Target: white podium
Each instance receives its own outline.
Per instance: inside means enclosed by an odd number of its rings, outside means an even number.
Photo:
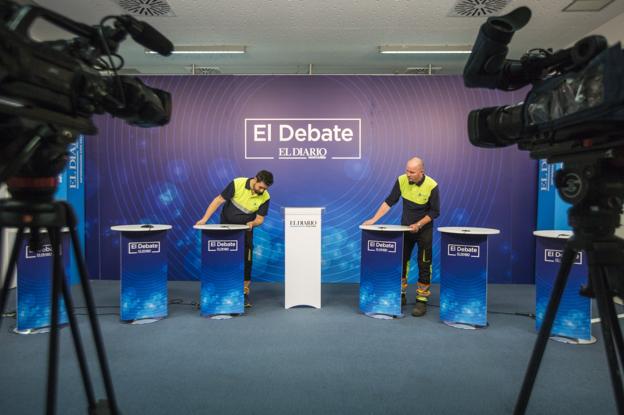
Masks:
[[[7,270],[12,247],[14,243],[17,232],[17,228],[4,228],[0,234],[0,286],[3,286],[4,282],[4,278]],[[17,279],[16,277],[17,273],[16,267],[13,272],[10,288],[15,288]]]
[[[17,229],[12,229],[4,228],[0,233],[0,287],[3,286],[10,255],[17,231]],[[6,185],[2,184],[0,187],[0,198],[9,198],[10,195],[6,189]],[[10,288],[16,288],[16,271],[14,271]]]
[[[285,309],[297,306],[309,306],[321,309],[321,218],[324,208],[318,207],[284,207],[285,227]]]

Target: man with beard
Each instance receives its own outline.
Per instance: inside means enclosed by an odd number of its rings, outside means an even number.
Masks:
[[[265,217],[268,213],[270,196],[267,190],[273,183],[273,176],[271,172],[262,169],[252,178],[242,177],[236,178],[217,196],[213,200],[208,207],[204,215],[195,225],[205,224],[219,207],[224,204],[220,218],[220,224],[240,224],[249,226],[249,230],[245,233],[244,296],[245,307],[252,307],[249,297],[253,251],[253,229],[263,223]]]

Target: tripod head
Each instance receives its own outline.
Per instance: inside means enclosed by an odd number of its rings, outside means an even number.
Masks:
[[[569,212],[570,224],[576,232],[598,235],[612,235],[620,224],[620,217],[624,200],[624,147],[615,147],[559,158],[548,159],[549,162],[563,162],[563,168],[557,172],[555,183],[559,193],[563,200],[573,205]]]
[[[597,252],[595,262],[605,265],[617,264],[618,257],[624,254],[624,242],[615,236],[615,229],[619,227],[624,199],[624,147],[611,147],[560,158],[549,159],[550,162],[563,162],[563,169],[559,170],[555,178],[555,184],[562,199],[573,205],[568,211],[568,221],[574,232],[572,242],[580,250],[589,247],[591,251]],[[609,292],[615,295],[624,295],[624,272],[620,271],[608,274],[607,284]],[[590,285],[581,291],[583,295],[594,297],[590,279]]]

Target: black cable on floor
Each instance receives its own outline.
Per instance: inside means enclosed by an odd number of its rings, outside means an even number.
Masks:
[[[535,319],[535,314],[527,312],[511,312],[493,311],[489,311],[488,309],[487,314],[492,314],[505,315],[516,316],[527,317],[533,319]],[[439,308],[440,306],[436,304],[429,304],[428,302],[428,306]]]
[[[192,306],[198,308],[199,308],[199,303],[193,301],[189,303],[184,302],[184,299],[183,299],[177,298],[179,299],[172,299],[169,301],[169,305],[185,305]]]

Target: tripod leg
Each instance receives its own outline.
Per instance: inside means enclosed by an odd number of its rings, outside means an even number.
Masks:
[[[0,296],[0,327],[2,320],[2,315],[4,312],[9,293],[10,284],[13,278],[13,274],[16,266],[17,260],[22,242],[24,230],[23,228],[18,228],[18,230],[11,253],[6,273],[4,282]]]
[[[70,205],[66,205],[67,216],[73,249],[78,267],[81,284],[86,304],[99,362],[106,392],[108,400],[110,404],[110,410],[113,415],[118,414],[118,409],[109,368],[107,360],[101,333],[95,310],[95,307],[85,263],[82,255],[76,230],[76,220]]]
[[[46,413],[49,415],[55,414],[56,400],[56,392],[58,365],[59,334],[58,331],[60,309],[59,298],[62,283],[60,251],[58,242],[60,233],[59,228],[49,227],[48,232],[53,253],[53,261],[51,309],[51,326],[49,340],[48,363],[47,393],[46,406]]]
[[[621,363],[618,359],[618,352],[620,360],[622,357],[622,352],[621,345],[622,337],[613,302],[609,294],[606,281],[606,276],[601,266],[590,266],[590,277],[593,281],[594,287],[596,291],[596,298],[601,318],[601,325],[612,383],[618,413],[624,413],[624,387],[622,382]],[[616,342],[618,347],[616,351]]]
[[[561,263],[543,321],[534,347],[523,383],[521,391],[514,410],[514,415],[520,415],[525,413],[539,368],[556,315],[557,310],[566,285],[569,274],[577,253],[568,243],[564,250]]]
[[[81,373],[90,411],[94,410],[96,405],[95,396],[90,378],[85,354],[76,317],[74,313],[74,305],[69,284],[66,280],[64,271],[61,267],[60,270],[54,270],[59,272],[61,276],[62,293],[64,298],[68,317],[70,324],[73,341]],[[60,247],[62,244],[61,240],[58,240],[54,243]],[[65,255],[70,254],[67,251]]]
[[[609,313],[609,318],[612,323],[611,327],[613,328],[613,335],[615,342],[617,352],[620,359],[620,365],[624,366],[624,341],[617,314],[614,304],[613,297],[609,296],[606,298],[609,300],[607,304],[608,305],[607,309]],[[620,279],[621,271],[622,270],[610,268],[606,268],[606,272],[605,276],[607,277],[605,286],[608,287],[609,286],[608,281],[609,270],[612,269]]]

